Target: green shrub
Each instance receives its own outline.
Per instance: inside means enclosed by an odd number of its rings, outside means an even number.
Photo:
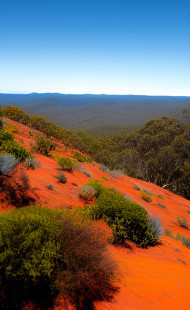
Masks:
[[[35,157],[31,156],[25,159],[25,165],[28,169],[30,168],[34,170],[38,167],[40,166],[40,162],[35,159]]]
[[[92,309],[94,300],[105,300],[110,301],[117,290],[115,283],[118,276],[115,265],[109,256],[107,249],[106,237],[101,229],[94,226],[90,222],[83,219],[79,215],[67,210],[54,210],[35,206],[31,206],[7,212],[0,216],[0,283],[1,287],[0,296],[0,307],[7,310],[14,309],[19,310],[26,306],[28,302],[32,302],[36,309],[53,309],[53,299],[58,295],[75,306],[76,309],[83,310]]]
[[[88,185],[84,185],[80,187],[79,190],[79,197],[85,199],[83,200],[89,201],[93,200],[93,199],[96,194],[96,192],[94,188]]]
[[[60,214],[58,211],[53,210],[36,206],[31,206],[7,212],[0,216],[0,276],[1,288],[0,301],[1,309],[21,309],[18,304],[32,300],[37,301],[42,303],[53,297],[52,294],[53,283],[55,278],[55,273],[62,259],[59,253],[60,248],[59,237],[61,233],[62,225]]]
[[[65,183],[66,183],[67,179],[67,178],[64,173],[60,172],[54,177],[56,178],[60,181],[58,182]]]
[[[130,202],[125,200],[124,196],[121,194],[117,194],[112,190],[103,190],[97,200],[97,211],[99,219],[102,217],[108,224],[112,228],[114,236],[114,242],[118,242],[120,241],[124,242],[125,239],[131,240],[140,245],[144,239],[144,235],[148,227],[148,215],[146,210],[142,207],[136,203]]]
[[[38,136],[36,140],[36,150],[37,152],[42,154],[45,155],[49,155],[49,153],[50,151],[55,149],[55,144],[49,139],[47,139],[42,136]]]
[[[17,122],[19,122],[23,124],[28,125],[29,123],[30,116],[21,109],[17,107],[13,106],[6,106],[6,107],[2,109],[2,112],[3,116],[4,116]]]
[[[152,199],[149,195],[144,192],[142,192],[140,197],[142,197],[140,198],[146,201],[149,202],[153,201],[152,200]]]
[[[106,176],[102,176],[102,180],[103,179],[106,181],[108,181],[108,178]]]
[[[19,163],[18,159],[16,159],[13,155],[7,154],[4,154],[0,155],[0,175],[5,174],[10,171]]]
[[[87,185],[88,185],[95,189],[96,193],[95,196],[98,197],[105,188],[105,187],[102,182],[99,181],[94,179],[90,179],[87,183]]]
[[[13,141],[14,139],[14,138],[13,134],[6,130],[0,130],[0,146],[2,142],[7,141]]]
[[[20,145],[14,141],[10,140],[9,140],[1,143],[0,148],[0,152],[3,153],[8,153],[13,155],[18,159],[21,161],[23,161],[28,157],[30,156],[30,152],[26,150],[26,148]]]
[[[161,199],[164,199],[164,197],[160,195],[156,196]]]
[[[45,187],[50,190],[54,190],[54,186],[50,184],[49,184]]]
[[[73,157],[79,161],[80,162],[92,162],[92,159],[88,156],[82,155],[82,154],[78,152],[74,152],[73,155]]]
[[[72,172],[74,165],[77,165],[77,162],[74,160],[70,158],[66,157],[59,157],[57,160],[58,165],[62,168],[60,169],[70,172]]]
[[[151,191],[144,189],[142,191],[147,194],[149,195],[153,195],[153,193]]]
[[[186,228],[184,229],[188,229],[189,226],[187,222],[186,218],[178,216],[178,218],[177,219],[180,226],[181,227]]]

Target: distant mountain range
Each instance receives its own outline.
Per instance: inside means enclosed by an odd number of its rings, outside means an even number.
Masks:
[[[98,134],[118,132],[124,132],[139,127],[149,119],[158,118],[165,115],[184,120],[181,111],[186,108],[190,108],[190,97],[155,96],[125,95],[93,95],[89,94],[81,95],[68,95],[56,93],[33,93],[29,94],[0,94],[0,102],[1,106],[12,105],[20,107],[26,112],[33,115],[41,115],[61,126],[71,129],[84,129],[93,134]]]

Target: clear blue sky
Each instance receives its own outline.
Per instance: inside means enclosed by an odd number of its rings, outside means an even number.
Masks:
[[[190,95],[190,0],[119,0],[115,1],[109,0],[37,0],[0,0],[0,92],[50,92],[73,93],[137,94],[158,95]]]

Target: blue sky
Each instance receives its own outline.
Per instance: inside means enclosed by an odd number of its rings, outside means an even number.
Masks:
[[[0,0],[0,92],[45,92],[111,94],[179,95],[190,96],[190,0],[124,0],[110,1],[104,0],[49,0]]]

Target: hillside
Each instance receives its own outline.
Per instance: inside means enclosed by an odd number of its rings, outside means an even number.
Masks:
[[[132,201],[137,202],[147,210],[150,215],[161,217],[161,223],[165,230],[169,230],[175,235],[179,233],[190,239],[190,230],[180,227],[176,217],[185,217],[190,225],[190,201],[187,200],[153,184],[124,175],[114,174],[109,174],[100,170],[99,165],[95,162],[89,163],[85,162],[81,162],[77,168],[72,172],[64,171],[68,181],[65,184],[59,183],[55,176],[58,172],[55,158],[59,156],[65,156],[71,158],[76,151],[71,145],[65,146],[59,139],[51,138],[56,145],[55,150],[51,151],[51,156],[48,157],[38,153],[33,154],[40,164],[35,170],[29,169],[22,163],[17,166],[10,174],[12,179],[18,182],[21,171],[28,175],[30,196],[35,200],[35,204],[39,204],[45,207],[56,209],[61,208],[75,209],[77,207],[84,208],[87,202],[79,197],[79,187],[86,184],[91,177],[102,182],[106,188],[112,188],[117,192],[124,194],[126,199]],[[133,242],[129,242],[130,247],[128,248],[117,245],[109,244],[109,252],[118,265],[120,271],[121,277],[119,284],[120,290],[113,303],[103,302],[96,302],[95,306],[97,310],[104,310],[108,309],[117,310],[128,310],[170,309],[177,310],[182,307],[185,310],[189,310],[190,262],[190,249],[186,247],[182,243],[167,235],[163,235],[160,239],[160,244],[154,247],[150,247],[147,249],[138,248]],[[35,137],[42,134],[36,130],[11,120],[7,119],[9,127],[14,134],[15,140],[18,144],[24,146],[29,152],[35,143]],[[1,194],[1,201],[0,212],[4,213],[11,209],[15,209],[14,205],[7,202]],[[148,202],[141,198],[143,190],[147,191],[151,197],[152,201]],[[66,309],[59,299],[54,309]],[[111,230],[106,224],[100,222],[100,226],[104,226],[107,231]],[[50,184],[52,187],[47,188]]]
[[[69,129],[84,129],[93,134],[97,135],[97,127],[98,129],[98,134],[110,134],[120,132],[126,132],[132,129],[139,127],[147,121],[151,119],[166,116],[175,117],[181,120],[184,120],[181,114],[182,110],[190,107],[190,97],[178,97],[123,95],[75,95],[53,94],[49,93],[45,94],[31,93],[33,94],[0,94],[0,104],[3,106],[12,105],[20,107],[26,112],[33,115],[40,115],[45,117],[49,120],[55,122],[57,125],[65,127]],[[111,127],[108,131],[108,126]]]

